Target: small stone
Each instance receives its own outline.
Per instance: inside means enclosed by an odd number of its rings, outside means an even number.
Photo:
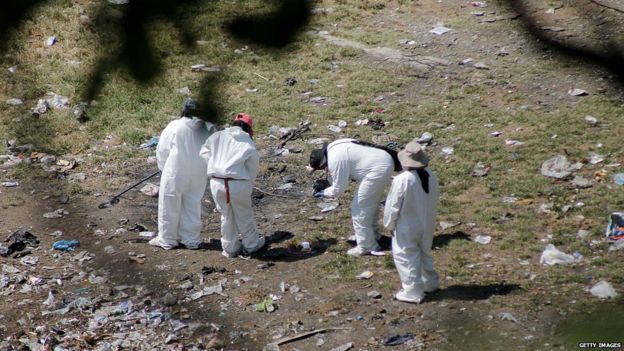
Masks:
[[[166,306],[173,306],[177,304],[177,300],[175,296],[174,297],[171,293],[167,293],[163,298],[163,304]]]

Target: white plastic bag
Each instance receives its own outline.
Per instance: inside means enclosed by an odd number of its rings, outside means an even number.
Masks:
[[[540,264],[552,265],[559,264],[567,264],[575,262],[575,257],[560,251],[552,244],[548,244],[545,248],[540,257]]]

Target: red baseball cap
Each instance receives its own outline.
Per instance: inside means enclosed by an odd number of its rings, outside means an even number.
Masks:
[[[239,113],[234,117],[234,121],[240,120],[248,125],[250,129],[250,136],[253,137],[253,120],[251,116],[245,113]]]

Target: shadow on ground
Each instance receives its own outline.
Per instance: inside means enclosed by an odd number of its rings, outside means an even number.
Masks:
[[[476,284],[466,285],[453,285],[441,290],[434,292],[427,296],[427,301],[456,300],[463,300],[467,301],[474,300],[485,300],[495,295],[506,295],[516,290],[521,290],[520,286],[517,284],[507,284],[503,283],[501,284],[477,285]]]
[[[451,234],[444,234],[438,235],[433,238],[432,248],[437,249],[441,248],[450,244],[451,241],[456,240],[470,240],[470,236],[462,231],[457,231]]]
[[[270,247],[272,246],[294,238],[294,236],[291,232],[283,231],[276,231],[266,238],[266,246],[258,252],[252,254],[250,257],[263,261],[288,262],[293,262],[321,255],[331,246],[337,244],[337,240],[332,238],[319,240],[312,243],[310,251],[302,251],[301,248],[292,246],[282,247]],[[201,249],[205,250],[222,251],[221,241],[217,239],[213,239],[202,244]]]

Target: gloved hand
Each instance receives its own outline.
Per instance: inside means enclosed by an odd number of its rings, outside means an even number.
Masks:
[[[316,192],[312,195],[317,198],[323,197],[324,194],[323,191],[318,191],[320,192]]]

